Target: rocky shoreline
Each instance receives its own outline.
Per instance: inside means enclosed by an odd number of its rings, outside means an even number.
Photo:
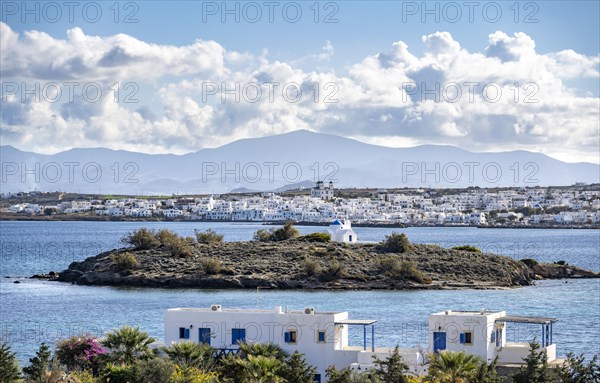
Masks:
[[[174,256],[167,247],[144,250],[123,248],[103,253],[80,262],[74,262],[65,270],[50,279],[82,285],[172,288],[247,289],[268,288],[273,289],[344,290],[472,289],[501,289],[532,285],[539,279],[578,278],[599,278],[600,274],[565,264],[543,264],[535,262],[523,262],[509,257],[462,250],[446,249],[433,245],[412,244],[408,251],[400,253],[386,251],[380,244],[367,244],[315,243],[298,239],[277,242],[230,242],[211,244],[194,244],[192,254],[185,257]]]

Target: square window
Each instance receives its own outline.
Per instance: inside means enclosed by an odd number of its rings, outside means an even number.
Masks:
[[[468,345],[472,345],[473,341],[473,336],[472,332],[466,332],[460,334],[460,343],[463,344]]]
[[[325,343],[326,339],[326,336],[325,331],[318,331],[318,342],[321,343]]]
[[[184,327],[180,327],[179,330],[179,338],[182,339],[189,339],[189,329]]]
[[[285,333],[285,342],[288,343],[293,343],[293,344],[297,343],[297,330],[290,330],[290,331]]]

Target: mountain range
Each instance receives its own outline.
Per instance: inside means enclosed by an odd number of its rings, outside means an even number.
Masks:
[[[571,185],[577,182],[600,183],[600,165],[589,163],[566,163],[540,153],[519,150],[502,152],[472,152],[451,146],[437,145],[425,145],[407,148],[393,148],[369,144],[338,136],[300,130],[289,133],[259,138],[242,139],[217,148],[201,150],[183,155],[165,154],[148,154],[102,148],[79,148],[48,155],[22,151],[10,146],[0,146],[2,193],[24,191],[62,191],[105,194],[190,194],[223,193],[233,191],[280,191],[292,188],[313,186],[316,181],[333,182],[336,187],[371,187],[388,188],[409,187],[460,188],[472,186],[487,187],[516,186],[554,186]]]

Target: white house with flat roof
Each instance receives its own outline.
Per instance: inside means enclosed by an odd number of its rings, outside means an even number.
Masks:
[[[348,312],[324,312],[309,308],[297,311],[289,310],[279,306],[272,310],[246,309],[231,309],[223,308],[219,305],[214,305],[209,308],[176,308],[166,310],[164,327],[165,345],[182,341],[190,341],[210,344],[220,354],[236,353],[240,342],[276,343],[285,351],[291,353],[297,351],[304,354],[308,363],[317,369],[315,382],[325,382],[327,368],[334,365],[338,368],[351,367],[358,369],[366,369],[371,368],[374,354],[384,360],[394,349],[386,348],[375,348],[374,341],[375,320],[361,320],[349,319]],[[423,365],[423,355],[416,350],[402,349],[400,353],[415,375],[420,373],[419,367]],[[349,346],[349,327],[362,327],[364,337],[362,346]]]
[[[217,356],[237,353],[240,342],[274,343],[290,354],[297,351],[305,355],[306,362],[318,369],[313,381],[325,383],[327,367],[334,366],[339,369],[347,367],[363,371],[373,368],[373,356],[384,359],[393,352],[393,348],[379,348],[374,346],[376,319],[350,319],[347,312],[318,311],[310,307],[300,310],[290,310],[279,305],[272,310],[223,308],[219,305],[213,305],[209,308],[176,308],[165,310],[164,343],[168,345],[182,341],[189,341],[209,344],[214,348]],[[402,348],[398,351],[414,376],[427,372],[427,354],[446,351],[465,351],[489,362],[498,356],[498,365],[520,365],[529,352],[529,343],[515,343],[506,341],[506,324],[511,322],[542,325],[541,345],[551,363],[556,359],[556,346],[552,341],[553,324],[558,319],[541,317],[508,316],[504,311],[447,311],[429,315],[429,344],[427,350]],[[349,346],[349,330],[352,326],[362,330],[363,345]]]
[[[506,323],[536,324],[542,326],[541,339],[537,338],[543,349],[547,352],[548,363],[556,359],[556,346],[553,342],[553,325],[558,319],[542,317],[510,316],[504,311],[456,311],[448,310],[443,312],[433,314],[429,316],[429,349],[433,352],[438,352],[446,350],[458,352],[463,351],[477,356],[483,360],[490,362],[498,356],[498,364],[521,364],[529,352],[530,348],[529,342],[507,342],[506,335]]]

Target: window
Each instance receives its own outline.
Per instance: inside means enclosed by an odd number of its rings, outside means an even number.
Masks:
[[[326,336],[325,331],[318,331],[318,335],[317,340],[319,343],[325,343],[326,339]]]
[[[179,338],[182,339],[189,339],[190,333],[189,335],[189,330],[188,328],[180,327],[179,330]]]
[[[313,378],[313,382],[316,382],[321,383],[321,374],[315,374]]]
[[[490,343],[495,343],[496,339],[496,333],[497,332],[493,331],[491,333]]]
[[[211,335],[211,330],[208,328],[199,328],[199,343],[204,344],[210,345],[211,343],[211,338],[210,333]]]
[[[460,342],[461,344],[470,345],[473,343],[473,336],[472,332],[466,332],[460,334]]]
[[[232,343],[233,345],[237,345],[239,343],[245,343],[246,331],[245,329],[238,329],[234,328],[233,330],[232,328]]]
[[[295,330],[291,330],[288,332],[286,332],[285,331],[284,336],[285,343],[293,343],[293,344],[297,343],[297,331]]]

